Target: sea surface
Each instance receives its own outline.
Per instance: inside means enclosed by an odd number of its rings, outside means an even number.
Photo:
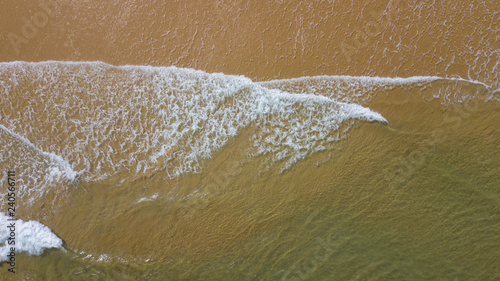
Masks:
[[[452,2],[412,1],[375,1],[366,5],[336,1],[267,2],[231,1],[198,7],[172,0],[171,6],[153,1],[134,12],[135,3],[106,1],[100,13],[114,7],[120,16],[93,49],[85,44],[88,33],[70,33],[67,26],[78,28],[86,20],[90,31],[111,19],[94,14],[88,18],[77,18],[95,5],[61,0],[24,9],[10,3],[2,13],[11,9],[39,16],[37,31],[15,48],[7,35],[0,63],[0,265],[0,280],[500,280],[500,85],[499,4],[493,1]],[[9,272],[9,256],[8,171],[15,171],[16,274]],[[175,8],[179,22],[159,14],[147,16],[154,7]],[[14,23],[2,24],[4,33],[24,36]],[[133,44],[117,40],[124,33]],[[47,14],[47,24],[41,24],[41,11]],[[181,25],[199,19],[198,25]],[[275,33],[292,39],[282,41]],[[146,26],[152,32],[136,30]],[[242,45],[246,35],[250,45]],[[256,32],[261,28],[271,34]],[[162,30],[168,35],[154,35]]]

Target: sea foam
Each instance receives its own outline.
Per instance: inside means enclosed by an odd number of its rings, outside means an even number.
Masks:
[[[8,260],[8,255],[11,247],[15,247],[15,253],[26,253],[30,255],[41,255],[46,249],[59,248],[63,248],[63,241],[46,226],[36,221],[24,221],[17,219],[16,221],[8,221],[8,217],[4,213],[0,213],[0,262]],[[11,232],[7,226],[13,222],[15,222],[15,240],[10,240],[15,242],[15,244],[10,244],[8,239],[11,235]]]
[[[34,186],[19,190],[19,197],[34,197],[44,195],[44,189],[55,181],[72,181],[78,178],[89,181],[100,180],[119,174],[131,180],[160,171],[172,178],[200,171],[200,162],[212,156],[243,130],[250,129],[257,131],[252,135],[249,156],[271,155],[274,161],[281,161],[287,168],[312,153],[327,149],[342,137],[342,133],[356,120],[385,123],[389,122],[383,116],[367,107],[370,96],[375,91],[410,85],[424,85],[443,78],[435,77],[388,78],[369,77],[326,76],[256,82],[244,76],[235,76],[174,67],[126,66],[115,67],[101,62],[47,62],[37,63],[13,62],[0,64],[0,95],[3,105],[0,109],[0,143],[6,147],[0,156],[15,164],[17,169],[25,171],[23,186]]]

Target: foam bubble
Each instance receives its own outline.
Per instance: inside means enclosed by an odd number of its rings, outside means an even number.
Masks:
[[[63,241],[58,237],[46,226],[36,221],[23,221],[19,219],[15,221],[15,245],[10,245],[8,239],[10,236],[11,230],[7,227],[14,221],[8,221],[8,217],[4,213],[0,213],[0,244],[0,262],[8,260],[7,256],[10,252],[10,247],[15,247],[17,253],[26,253],[30,255],[41,255],[46,249],[59,248],[59,249],[63,248]]]

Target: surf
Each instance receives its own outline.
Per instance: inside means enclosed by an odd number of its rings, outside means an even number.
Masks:
[[[153,171],[164,171],[170,179],[201,171],[199,163],[221,149],[244,128],[256,125],[263,133],[252,137],[252,155],[273,154],[275,161],[285,161],[288,168],[309,153],[323,150],[331,143],[339,139],[338,129],[344,124],[353,120],[388,123],[383,116],[352,101],[313,93],[297,93],[266,87],[265,83],[254,82],[249,78],[174,67],[114,66],[99,62],[60,62],[50,61],[38,63],[18,62],[0,63],[0,92],[3,103],[0,119],[3,143],[12,162],[32,176],[25,184],[35,186],[29,192],[33,196],[41,196],[51,183],[76,180],[97,181],[121,174],[129,181]],[[29,190],[21,190],[21,197]]]

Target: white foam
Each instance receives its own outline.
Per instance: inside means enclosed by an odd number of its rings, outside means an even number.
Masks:
[[[60,178],[62,177],[70,181],[74,181],[78,174],[76,171],[74,171],[68,161],[67,161],[60,156],[53,153],[49,153],[42,150],[38,148],[26,138],[10,130],[4,126],[0,124],[0,129],[4,130],[8,134],[21,141],[27,146],[31,148],[44,157],[51,161],[52,165],[49,169],[48,177],[51,181],[55,178]]]
[[[419,76],[405,77],[380,77],[358,76],[314,76],[310,77],[306,76],[305,77],[286,79],[257,82],[262,86],[270,88],[276,88],[292,92],[295,94],[309,94],[322,95],[338,101],[354,103],[362,105],[368,104],[374,92],[379,91],[388,91],[398,87],[420,87],[423,89],[428,84],[439,81],[448,82],[463,82],[463,84],[472,84],[484,87],[485,91],[494,92],[494,87],[473,79],[466,79],[459,77]]]
[[[435,76],[421,76],[399,77],[387,77],[365,76],[334,75],[333,76],[321,75],[316,76],[305,76],[297,78],[280,79],[258,82],[262,84],[273,83],[301,82],[313,79],[318,80],[335,80],[340,81],[342,80],[361,81],[365,83],[375,84],[396,85],[404,85],[415,84],[425,82],[432,82],[437,80],[448,79],[443,77]]]
[[[95,255],[87,253],[84,251],[78,251],[77,253],[79,257],[83,260],[88,260],[93,262],[106,263],[112,262],[115,261],[126,262],[147,263],[151,261],[153,261],[153,259],[147,258],[146,259],[137,257],[130,260],[127,260],[121,257],[117,256],[113,256],[109,254],[105,254]]]
[[[136,203],[137,204],[142,202],[153,201],[156,199],[157,199],[158,195],[157,193],[149,197],[144,197],[139,199]]]
[[[41,255],[46,249],[59,248],[59,249],[63,248],[63,241],[58,237],[46,226],[36,221],[23,221],[19,219],[15,221],[15,245],[9,245],[8,243],[11,232],[8,226],[14,221],[7,221],[8,217],[4,213],[0,213],[0,261],[4,261],[9,260],[7,256],[10,252],[10,247],[15,247],[16,253],[26,253],[30,255]]]
[[[373,122],[388,123],[388,122],[380,113],[372,111],[370,109],[357,104],[338,103],[343,106],[343,111],[346,112],[347,116],[345,119],[354,119],[365,120],[371,122]]]
[[[315,152],[325,150],[342,137],[341,126],[350,124],[355,120],[386,123],[386,118],[365,106],[374,91],[404,86],[422,85],[446,78],[434,77],[385,78],[377,77],[323,76],[256,82],[246,77],[204,72],[199,70],[172,67],[126,66],[115,67],[101,62],[48,62],[37,63],[17,62],[0,64],[0,97],[10,109],[1,111],[0,120],[6,135],[21,142],[47,161],[30,164],[36,156],[13,147],[4,157],[25,162],[28,172],[33,177],[31,190],[20,190],[20,194],[32,192],[31,196],[39,196],[52,180],[62,178],[73,180],[80,175],[83,180],[97,180],[118,174],[134,179],[139,175],[165,171],[171,178],[199,171],[201,161],[211,156],[242,130],[251,127],[261,131],[253,136],[252,155],[270,154],[275,161],[283,161],[287,167]],[[18,96],[29,100],[28,107],[17,102]],[[42,167],[47,173],[38,173]],[[10,142],[0,139],[0,144]],[[48,167],[43,167],[48,160]]]

